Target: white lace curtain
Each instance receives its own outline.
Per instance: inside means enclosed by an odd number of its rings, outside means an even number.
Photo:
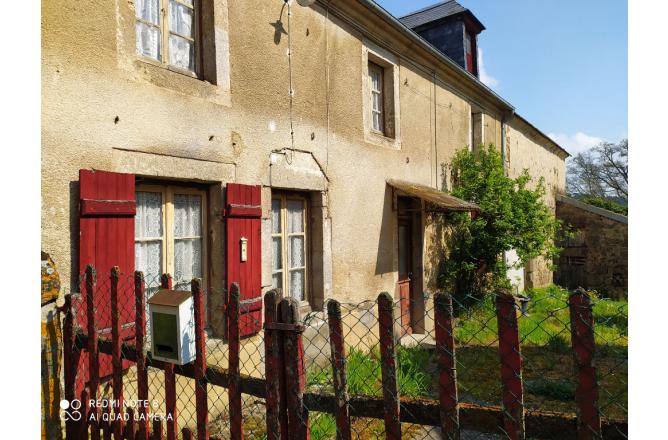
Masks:
[[[137,52],[142,55],[160,61],[164,61],[176,67],[187,70],[194,71],[194,7],[193,0],[162,0],[163,4],[168,2],[168,13],[167,17],[168,27],[161,22],[161,0],[136,0],[136,42]],[[163,59],[161,44],[162,32],[168,32],[168,48],[169,60]]]

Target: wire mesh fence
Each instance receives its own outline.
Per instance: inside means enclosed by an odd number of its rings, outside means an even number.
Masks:
[[[148,301],[162,288],[185,285],[168,278],[143,279],[140,274],[96,273],[90,270],[81,277],[80,294],[71,294],[71,344],[66,348],[66,397],[69,401],[94,399],[93,408],[81,408],[83,423],[68,423],[68,438],[81,438],[82,431],[97,439],[106,432],[133,433],[134,438],[189,438],[204,434],[207,438],[294,439],[307,432],[311,439],[349,438],[360,439],[392,438],[425,439],[568,438],[580,429],[589,431],[593,438],[626,438],[627,400],[628,303],[587,294],[583,297],[556,287],[528,290],[523,298],[491,294],[485,297],[447,296],[451,309],[442,305],[443,297],[427,295],[412,302],[395,301],[388,296],[356,303],[325,302],[323,310],[299,313],[299,306],[276,300],[274,316],[267,315],[267,300],[262,314],[243,313],[247,304],[233,291],[200,288],[200,324],[195,312],[187,325],[202,336],[201,359],[179,366],[153,358]],[[249,326],[265,330],[246,337],[239,336],[239,315],[255,321]],[[211,319],[218,312],[225,319]],[[226,304],[222,310],[211,304]]]

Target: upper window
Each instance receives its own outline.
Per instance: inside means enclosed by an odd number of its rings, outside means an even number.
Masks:
[[[385,134],[384,100],[383,86],[384,82],[384,72],[382,67],[372,62],[369,62],[369,77],[370,81],[371,103],[370,107],[371,111],[372,128],[377,131]]]
[[[297,195],[277,194],[272,197],[272,287],[281,288],[286,296],[290,296],[301,302],[308,301],[307,288],[308,267],[307,260],[307,199]]]
[[[205,191],[185,188],[166,186],[141,186],[136,193],[135,240],[135,269],[144,272],[147,286],[157,287],[160,273],[169,273],[173,275],[175,288],[189,290],[192,278],[202,278],[205,273],[204,269],[205,242],[204,238],[205,224]]]
[[[196,37],[198,11],[196,7],[196,0],[136,0],[136,45],[138,54],[174,68],[194,74],[198,68],[196,60],[198,51]]]

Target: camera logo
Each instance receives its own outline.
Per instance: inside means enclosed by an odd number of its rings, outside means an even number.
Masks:
[[[61,415],[61,418],[66,421],[68,420],[77,421],[81,420],[82,416],[80,410],[82,405],[80,400],[75,399],[71,401],[65,400],[60,400],[60,407],[63,411]]]

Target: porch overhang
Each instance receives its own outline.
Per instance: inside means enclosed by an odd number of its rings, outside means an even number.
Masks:
[[[462,200],[444,192],[425,185],[394,179],[386,179],[387,184],[393,188],[395,195],[414,197],[424,200],[427,204],[427,210],[431,212],[466,212],[479,211],[480,209],[476,204]]]

